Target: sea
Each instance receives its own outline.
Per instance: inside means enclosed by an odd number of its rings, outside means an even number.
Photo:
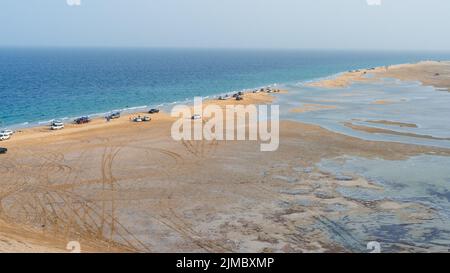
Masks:
[[[450,52],[404,52],[370,51],[272,50],[230,49],[169,49],[147,48],[0,48],[0,128],[16,128],[48,124],[51,120],[58,119],[66,121],[82,115],[100,116],[111,111],[137,111],[151,107],[166,107],[176,103],[190,102],[196,95],[206,98],[216,95],[277,84],[291,84],[302,83],[325,77],[331,77],[343,71],[402,63],[410,63],[422,60],[450,60]]]

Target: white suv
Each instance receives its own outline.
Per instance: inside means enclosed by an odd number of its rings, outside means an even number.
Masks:
[[[0,134],[3,134],[11,136],[14,132],[12,130],[4,129],[6,130],[2,130],[1,129]]]
[[[60,121],[53,121],[51,125],[51,129],[54,130],[60,130],[64,128],[64,124]]]
[[[10,139],[10,134],[5,133],[1,132],[3,133],[0,133],[0,141],[2,141]]]

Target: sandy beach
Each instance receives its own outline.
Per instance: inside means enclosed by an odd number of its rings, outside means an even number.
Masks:
[[[354,82],[372,82],[384,78],[393,78],[405,81],[418,81],[425,85],[433,86],[440,89],[449,90],[450,84],[449,70],[450,66],[449,62],[425,61],[414,64],[404,64],[356,70],[343,73],[334,78],[311,83],[308,85],[312,86],[328,88],[339,88],[346,87]],[[384,101],[380,101],[377,103],[389,103]],[[370,74],[373,77],[365,77]]]
[[[389,200],[363,201],[344,197],[337,190],[338,186],[384,191],[363,177],[348,177],[347,173],[340,176],[321,170],[316,164],[325,159],[346,156],[400,160],[419,155],[450,156],[450,150],[436,147],[364,140],[329,131],[318,126],[291,121],[282,121],[280,125],[280,147],[276,152],[260,153],[259,141],[174,141],[169,134],[174,119],[166,113],[152,114],[152,121],[147,123],[134,123],[129,120],[135,113],[106,123],[104,119],[96,119],[85,125],[68,124],[63,131],[51,131],[46,127],[29,128],[16,133],[13,138],[0,144],[8,149],[8,153],[0,156],[0,252],[68,252],[65,245],[70,241],[79,241],[84,252],[325,252],[350,251],[335,242],[329,233],[329,229],[339,229],[331,219],[336,216],[353,215],[369,215],[375,212],[390,212],[409,223],[432,217],[433,210],[420,203],[402,203]],[[337,78],[310,84],[316,87],[342,88],[354,82],[373,81],[382,78],[416,81],[439,88],[450,88],[450,64],[445,62],[423,62],[418,64],[402,65],[347,72]],[[270,104],[275,97],[265,93],[247,93],[242,101],[229,100],[225,101],[211,100],[204,104]],[[331,109],[331,106],[307,105],[303,108],[290,109],[295,113]],[[400,242],[402,252],[422,250]],[[413,125],[381,120],[377,123],[408,127]],[[352,240],[351,234],[340,232],[344,239]],[[311,228],[314,223],[318,223],[324,228]],[[345,211],[329,208],[346,207]],[[359,130],[367,129],[350,125]]]

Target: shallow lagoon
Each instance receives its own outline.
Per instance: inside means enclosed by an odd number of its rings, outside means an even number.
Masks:
[[[372,83],[356,83],[347,88],[337,89],[329,89],[310,87],[303,84],[289,85],[285,86],[290,92],[277,97],[280,106],[281,118],[316,124],[333,131],[368,140],[399,142],[422,145],[429,145],[446,148],[450,148],[450,140],[442,140],[427,138],[404,136],[389,134],[369,133],[353,130],[343,124],[350,121],[353,125],[358,125],[389,130],[401,133],[413,134],[436,138],[450,138],[450,92],[436,90],[432,87],[423,86],[415,82],[403,82],[391,79],[385,79],[380,82]],[[299,108],[309,104],[325,105],[329,109],[317,109],[313,111],[293,114],[292,109]],[[375,121],[389,121],[406,124],[417,125],[418,128],[377,123],[371,123]]]
[[[370,241],[377,241],[381,243],[382,251],[389,252],[414,250],[415,251],[447,251],[450,247],[450,167],[450,158],[445,156],[421,155],[403,160],[389,160],[346,156],[332,159],[324,159],[316,165],[321,170],[336,176],[351,177],[362,177],[383,190],[346,186],[343,180],[336,190],[342,196],[377,208],[384,202],[392,201],[402,205],[396,208],[376,209],[376,213],[341,214],[330,219],[316,221],[316,227],[328,231],[331,240],[340,244],[350,251],[367,252],[366,243]],[[332,131],[367,140],[397,142],[450,148],[450,141],[429,138],[450,138],[450,92],[442,91],[414,82],[404,82],[392,79],[384,79],[378,82],[356,83],[347,88],[329,89],[310,87],[301,83],[284,87],[290,92],[276,98],[280,106],[281,118],[319,125]],[[378,128],[396,132],[426,136],[428,138],[360,131],[345,126],[345,122],[370,128]],[[326,105],[322,108],[316,107],[311,111],[293,112],[292,109],[303,108],[308,105]],[[334,211],[345,211],[345,208],[330,208]],[[393,123],[378,122],[388,121]]]
[[[422,155],[403,160],[393,160],[371,159],[356,157],[350,157],[322,160],[318,165],[322,170],[336,174],[347,173],[360,175],[372,183],[383,188],[382,191],[363,188],[348,187],[342,186],[336,189],[343,196],[350,199],[376,203],[382,201],[390,200],[404,204],[418,204],[429,209],[431,216],[422,215],[412,207],[408,207],[400,209],[382,210],[370,215],[350,215],[334,220],[340,225],[345,227],[347,231],[363,241],[376,240],[383,244],[386,251],[395,251],[408,246],[424,250],[431,249],[435,251],[447,251],[450,246],[450,167],[450,157]],[[406,220],[400,214],[419,215],[418,217]]]

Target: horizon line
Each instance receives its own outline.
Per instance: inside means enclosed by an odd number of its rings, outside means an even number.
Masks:
[[[348,51],[371,52],[450,52],[450,49],[402,49],[394,48],[390,49],[370,48],[298,48],[288,47],[284,48],[280,47],[216,47],[188,46],[184,47],[178,46],[141,46],[99,45],[24,45],[0,45],[0,49],[56,49],[127,49],[159,49],[182,50],[250,50],[273,51]]]

